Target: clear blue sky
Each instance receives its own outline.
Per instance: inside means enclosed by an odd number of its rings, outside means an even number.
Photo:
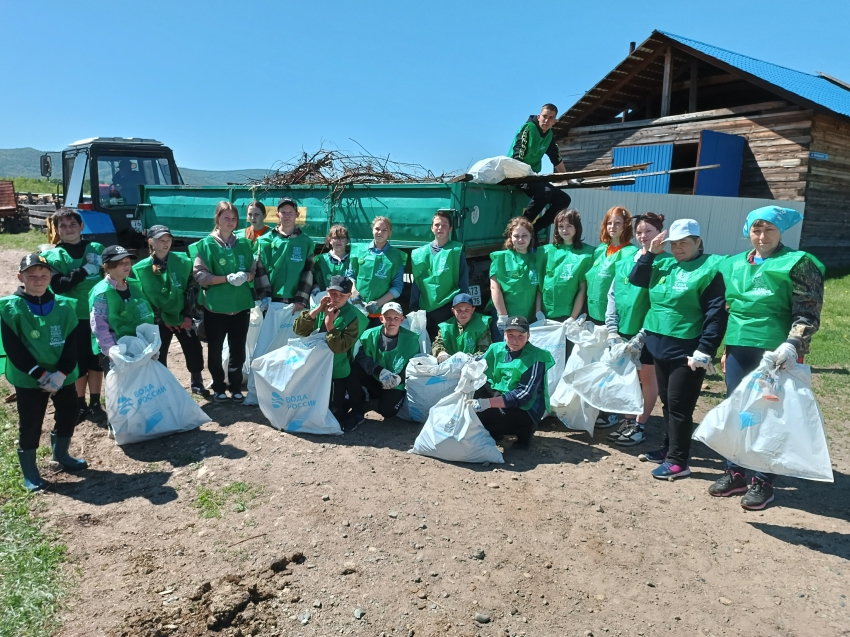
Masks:
[[[465,168],[477,159],[504,153],[518,126],[548,100],[565,110],[627,55],[629,41],[643,41],[655,27],[802,71],[822,71],[850,81],[847,28],[850,23],[850,2],[843,0],[686,2],[665,0],[643,3],[619,1],[481,2],[422,2],[357,0],[353,2],[204,2],[177,0],[45,2],[37,0],[0,0],[0,67],[4,98],[0,99],[0,148],[30,147],[57,151],[73,140],[94,136],[154,137],[171,146],[180,166],[204,169],[265,168],[323,143],[354,150],[353,138],[375,154],[391,154],[395,160],[420,163],[436,172]]]

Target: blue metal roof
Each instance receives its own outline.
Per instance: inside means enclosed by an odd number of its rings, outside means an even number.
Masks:
[[[843,88],[822,77],[786,68],[664,31],[657,31],[662,35],[693,49],[715,58],[742,71],[750,74],[798,96],[839,114],[850,117],[850,91]]]

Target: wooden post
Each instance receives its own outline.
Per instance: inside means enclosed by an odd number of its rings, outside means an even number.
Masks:
[[[660,117],[665,117],[670,115],[671,87],[672,87],[672,47],[668,47],[665,52],[662,92],[661,101],[661,110]]]
[[[697,109],[697,95],[698,73],[698,65],[699,63],[697,59],[691,59],[690,75],[689,96],[689,104],[688,113],[694,113]]]

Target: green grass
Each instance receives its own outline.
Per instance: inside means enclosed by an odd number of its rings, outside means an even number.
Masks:
[[[56,179],[50,180],[24,177],[0,177],[0,180],[12,180],[14,184],[15,193],[53,194],[61,191],[61,181]]]
[[[29,253],[36,251],[39,245],[47,243],[47,235],[39,230],[30,230],[26,233],[14,234],[0,233],[0,249],[5,249],[20,252],[20,256],[22,257]]]
[[[43,531],[41,521],[32,514],[39,498],[24,491],[15,445],[17,426],[10,410],[0,406],[0,637],[36,637],[51,635],[59,625],[58,614],[62,600],[69,588],[68,576],[62,567],[67,550],[53,534]]]
[[[216,518],[221,517],[223,508],[231,501],[234,512],[244,512],[249,506],[251,501],[260,494],[261,488],[239,481],[225,486],[218,490],[204,486],[197,487],[195,505],[201,518]]]
[[[810,354],[806,357],[805,362],[814,367],[842,366],[846,369],[850,369],[850,273],[842,276],[828,277],[825,283],[825,300],[821,318],[820,330],[813,337]]]

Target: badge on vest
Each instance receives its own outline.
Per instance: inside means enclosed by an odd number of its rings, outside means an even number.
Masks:
[[[32,329],[29,334],[31,338],[36,339],[40,338],[40,334],[41,335],[39,331],[35,329]]]
[[[49,345],[56,347],[60,346],[64,346],[65,340],[62,334],[61,326],[55,325],[50,325],[50,340]]]
[[[219,260],[219,264],[221,265],[225,265],[226,263],[226,259],[224,258],[220,258]]]
[[[302,253],[302,249],[299,245],[292,248],[291,259],[292,262],[302,262],[303,260]]]

